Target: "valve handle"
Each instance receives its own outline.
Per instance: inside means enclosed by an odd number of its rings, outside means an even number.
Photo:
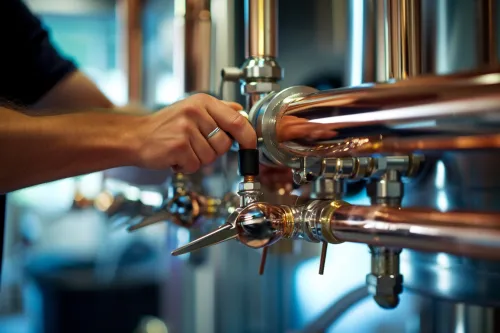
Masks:
[[[259,275],[263,275],[264,274],[265,266],[267,258],[268,251],[268,247],[264,247],[263,250],[261,257],[261,260],[259,270]]]
[[[328,244],[327,242],[323,242],[322,247],[320,261],[319,271],[319,275],[323,275],[325,266],[326,257],[327,253]]]
[[[236,228],[235,229],[231,223],[226,223],[214,231],[211,232],[171,252],[172,256],[177,256],[195,251],[200,249],[218,244],[229,240],[234,239],[238,236],[238,232]]]
[[[243,177],[255,177],[259,175],[259,151],[256,149],[240,149],[238,152],[238,164],[239,174]]]
[[[172,216],[169,212],[163,211],[161,211],[151,216],[146,217],[139,222],[139,223],[132,225],[127,228],[127,231],[132,232],[147,226],[161,222],[171,220]]]

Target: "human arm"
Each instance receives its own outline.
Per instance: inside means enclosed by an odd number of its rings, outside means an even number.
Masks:
[[[108,99],[94,82],[84,73],[75,69],[63,78],[26,111],[31,115],[48,115],[55,112],[67,113],[71,112],[88,111],[89,109],[98,108],[109,109],[110,111],[127,114],[147,114],[151,111],[139,105],[130,104],[122,106],[116,106]]]
[[[230,138],[222,131],[210,139],[205,138],[217,125],[224,131],[230,133],[239,143],[242,148],[256,148],[256,135],[247,120],[236,111],[242,107],[233,103],[225,103],[207,95],[198,94],[179,102],[154,114],[145,116],[125,115],[102,111],[93,111],[41,117],[32,117],[6,108],[0,109],[0,156],[2,156],[2,168],[0,168],[0,192],[7,192],[36,184],[121,166],[136,166],[156,170],[174,167],[180,172],[191,173],[197,171],[201,165],[212,163],[219,156],[227,152],[232,144]]]
[[[63,78],[51,89],[46,93],[35,103],[28,109],[32,115],[43,114],[48,110],[61,110],[70,111],[87,110],[90,108],[116,108],[113,104],[101,91],[94,82],[93,82],[82,72],[75,69]]]

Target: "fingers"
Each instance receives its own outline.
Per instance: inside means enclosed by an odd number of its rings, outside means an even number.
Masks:
[[[226,133],[222,129],[208,139],[208,137],[213,131],[219,127],[216,122],[206,110],[206,109],[203,105],[200,109],[192,110],[192,114],[188,115],[195,121],[200,133],[192,143],[193,144],[200,142],[198,146],[200,150],[205,149],[209,149],[216,152],[217,155],[223,155],[229,150],[232,144],[232,141]],[[238,108],[239,104],[233,103],[235,108]],[[235,113],[231,109],[230,113]]]
[[[208,141],[210,145],[216,152],[218,156],[225,154],[230,148],[232,144],[232,140],[230,139],[228,135],[221,130],[216,134],[210,138],[209,137]]]
[[[176,163],[173,167],[174,171],[187,174],[191,174],[197,171],[201,167],[201,162],[197,155],[191,146],[187,145],[182,152],[177,153]]]
[[[181,109],[180,117],[182,117],[188,140],[189,149],[181,150],[177,152],[175,172],[192,173],[197,171],[202,164],[205,165],[213,163],[218,155],[223,155],[229,150],[232,144],[229,134],[239,143],[241,148],[246,149],[255,149],[257,140],[255,132],[246,118],[241,115],[238,111],[243,109],[240,104],[231,102],[224,102],[207,95],[199,94],[184,100]],[[221,129],[212,135],[210,135],[217,128]]]
[[[200,162],[204,165],[213,163],[216,159],[218,154],[212,147],[204,136],[197,130],[195,130],[190,138],[191,145]]]
[[[231,103],[232,106],[228,106],[228,102],[223,102],[211,97],[203,100],[204,105],[211,117],[212,117],[222,130],[232,135],[232,136],[239,144],[242,149],[256,149],[257,140],[256,133],[246,118],[241,115],[236,109],[242,109],[238,103]]]

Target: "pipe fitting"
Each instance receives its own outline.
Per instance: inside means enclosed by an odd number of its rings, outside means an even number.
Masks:
[[[382,247],[370,247],[372,258],[371,265],[372,269],[371,273],[367,275],[366,280],[369,293],[373,295],[374,299],[378,305],[385,309],[393,309],[397,307],[399,303],[399,296],[403,290],[403,276],[399,273],[400,256],[401,250],[395,250]]]
[[[248,82],[242,85],[241,88],[241,93],[245,95],[256,94],[261,94],[273,92],[279,90],[280,88],[279,84],[272,82],[262,82],[258,81],[260,82]]]

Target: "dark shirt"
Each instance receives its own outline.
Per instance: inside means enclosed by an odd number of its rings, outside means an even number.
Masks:
[[[61,56],[50,42],[48,33],[40,21],[26,6],[21,0],[0,0],[0,102],[12,104],[22,107],[26,107],[35,103],[67,75],[75,70],[75,64]],[[5,196],[0,196],[0,277],[2,264],[5,224]]]

